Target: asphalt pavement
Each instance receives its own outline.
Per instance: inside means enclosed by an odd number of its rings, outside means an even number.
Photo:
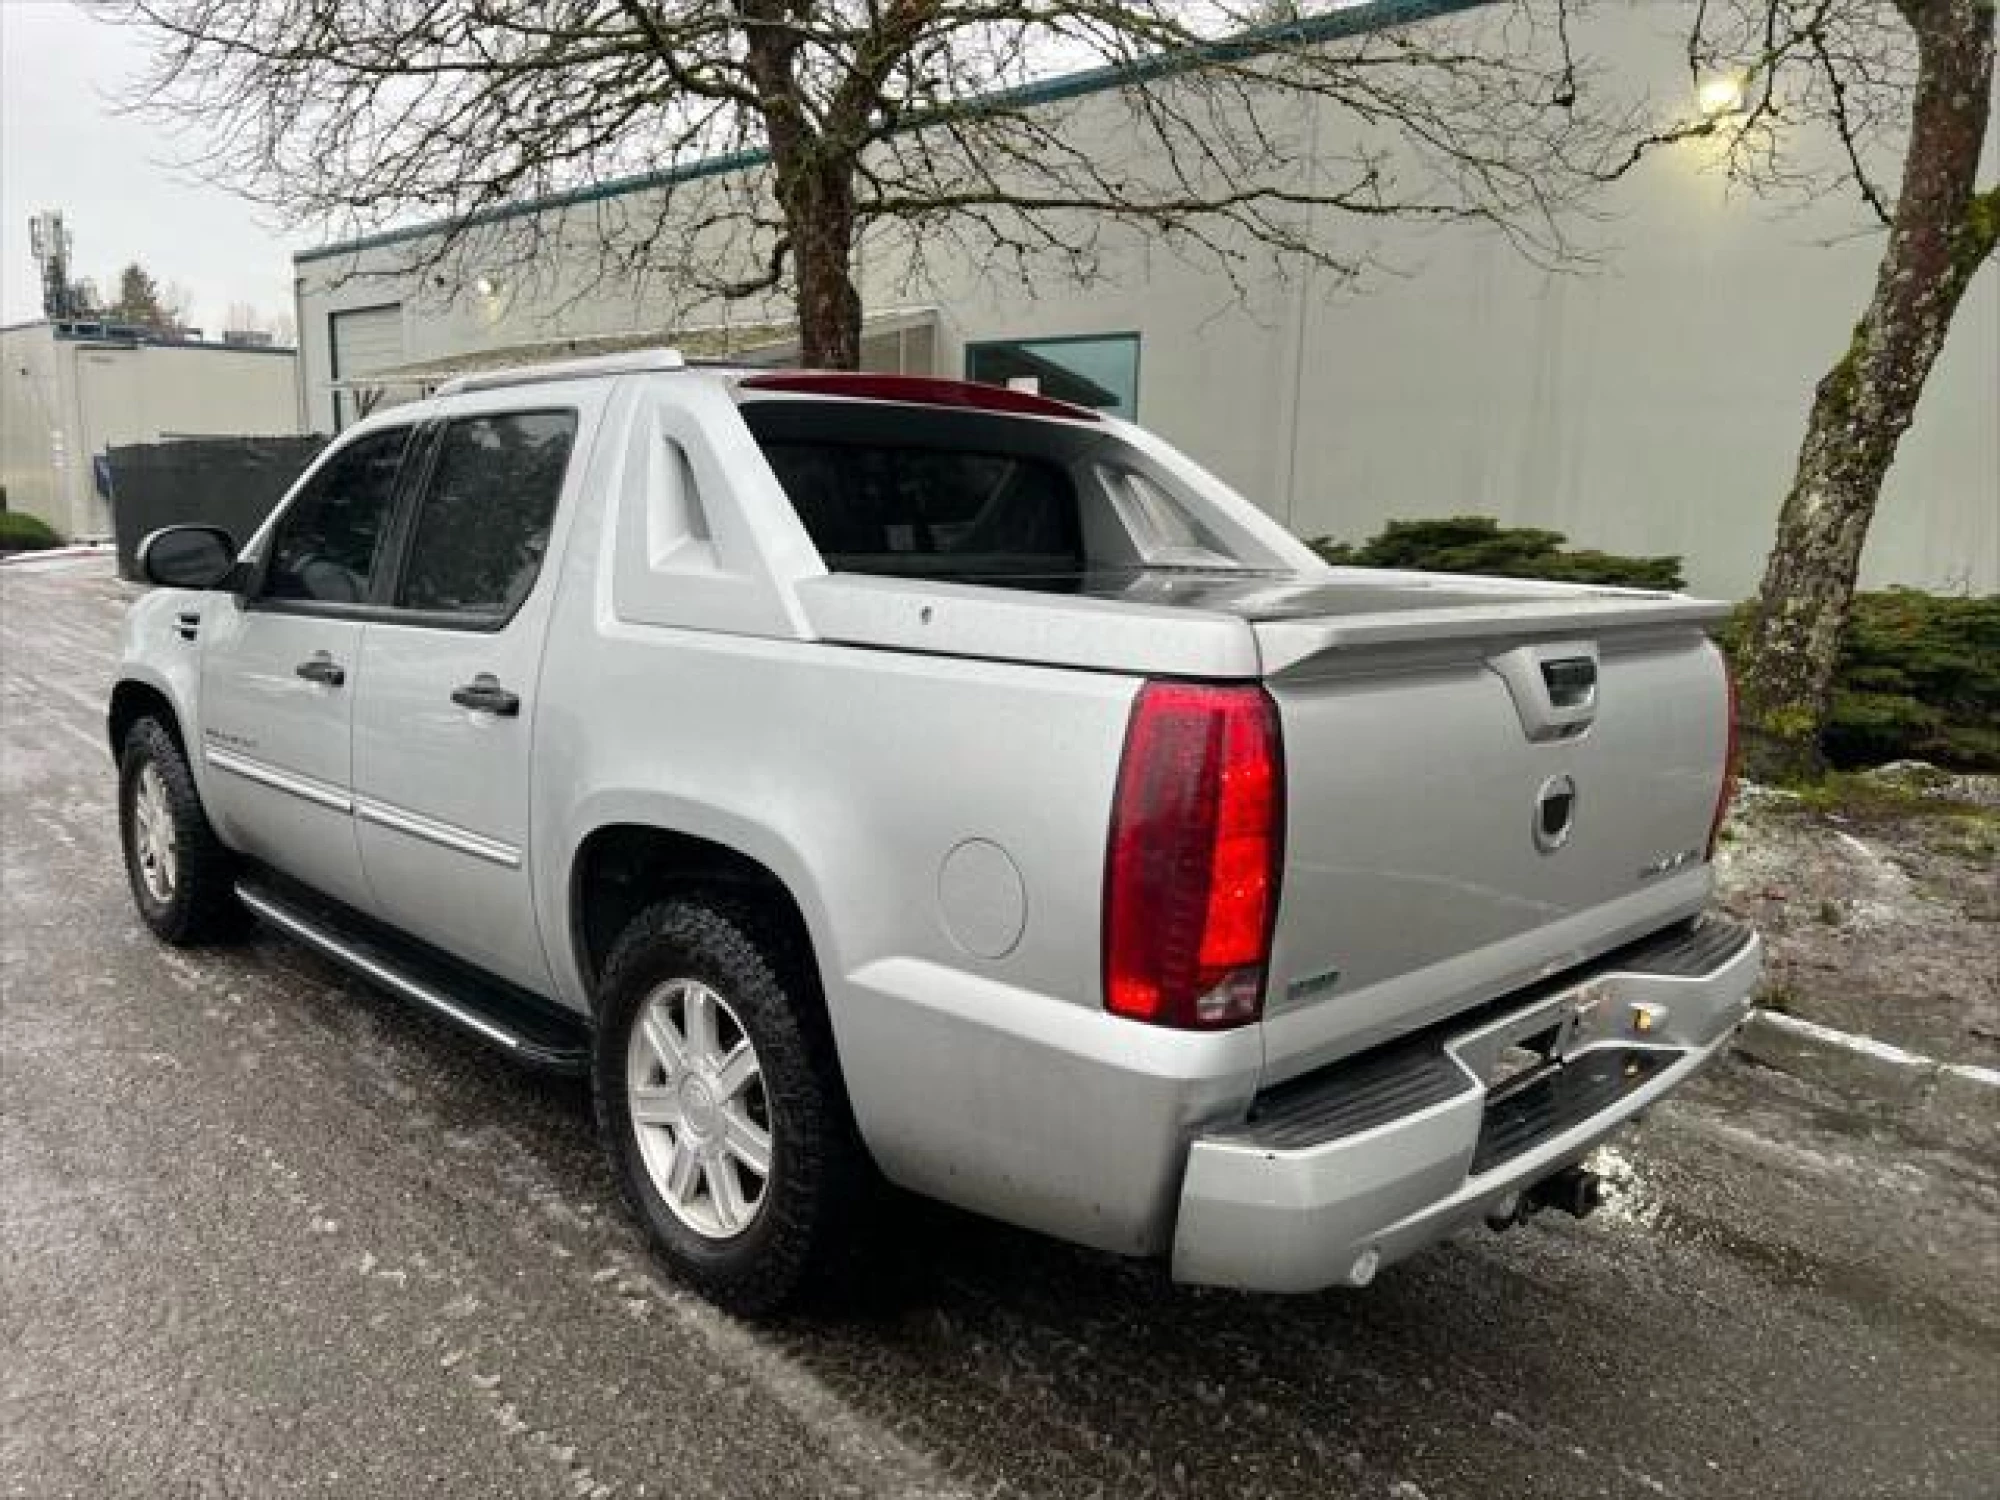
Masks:
[[[892,1204],[867,1278],[843,1304],[769,1327],[739,1323],[683,1292],[650,1263],[598,1157],[582,1089],[526,1073],[272,935],[201,953],[163,949],[135,919],[119,864],[103,713],[124,590],[94,561],[0,574],[0,1495],[30,1497],[893,1496],[1748,1497],[1994,1496],[2000,1493],[2000,1161],[1907,1143],[1854,1103],[1738,1061],[1665,1106],[1601,1161],[1614,1192],[1598,1217],[1469,1236],[1385,1273],[1370,1290],[1286,1300],[1176,1289],[1159,1272],[935,1209]]]

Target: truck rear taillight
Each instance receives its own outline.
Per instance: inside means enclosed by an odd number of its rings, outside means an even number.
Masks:
[[[1260,687],[1154,682],[1140,690],[1129,723],[1113,809],[1107,860],[1103,939],[1105,1004],[1115,1014],[1163,1026],[1204,1029],[1238,1026],[1260,1018],[1277,904],[1284,818],[1281,737],[1275,704]]]
[[[1737,788],[1739,756],[1738,699],[1732,672],[1725,659],[1723,666],[1726,699],[1727,735],[1722,778],[1713,814],[1704,857],[1713,862],[1721,831],[1728,815]]]

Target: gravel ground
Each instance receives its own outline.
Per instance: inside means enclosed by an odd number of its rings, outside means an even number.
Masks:
[[[0,1495],[28,1497],[969,1495],[1425,1497],[1989,1497],[2000,1492],[2000,1162],[1909,1146],[1791,1078],[1732,1064],[1656,1111],[1641,1132],[1600,1157],[1612,1200],[1596,1218],[1467,1237],[1386,1273],[1369,1292],[1284,1300],[1176,1290],[1151,1267],[1115,1261],[938,1210],[898,1207],[869,1281],[842,1307],[765,1328],[739,1324],[682,1293],[650,1265],[599,1162],[581,1092],[522,1072],[272,936],[201,954],[162,950],[132,917],[118,864],[101,718],[120,588],[98,564],[0,571],[0,1396]]]

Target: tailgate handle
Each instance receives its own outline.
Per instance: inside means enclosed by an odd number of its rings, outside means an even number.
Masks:
[[[1569,709],[1593,706],[1596,692],[1597,662],[1593,656],[1575,656],[1542,660],[1540,670],[1552,708]]]
[[[1538,742],[1567,739],[1583,734],[1594,720],[1598,703],[1599,655],[1595,641],[1574,641],[1517,647],[1488,658],[1487,665],[1505,682],[1528,740]]]

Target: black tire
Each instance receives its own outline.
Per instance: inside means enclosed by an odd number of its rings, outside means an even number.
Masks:
[[[852,1118],[811,960],[750,911],[724,903],[690,898],[655,905],[634,918],[616,942],[602,977],[594,1045],[594,1094],[599,1130],[613,1170],[656,1253],[673,1273],[716,1303],[745,1316],[767,1315],[835,1283],[851,1252],[872,1176]],[[648,1000],[664,986],[681,979],[697,980],[723,1001],[761,1066],[760,1101],[770,1130],[770,1172],[748,1227],[721,1239],[700,1233],[670,1209],[646,1164],[629,1098],[627,1048]]]
[[[242,909],[234,896],[234,859],[210,826],[184,754],[170,732],[154,717],[137,720],[126,734],[120,763],[119,824],[128,880],[141,917],[156,936],[174,946],[191,946],[237,934],[244,925]],[[163,894],[150,887],[135,834],[136,809],[142,778],[149,768],[157,775],[174,835],[174,867],[170,888]]]

